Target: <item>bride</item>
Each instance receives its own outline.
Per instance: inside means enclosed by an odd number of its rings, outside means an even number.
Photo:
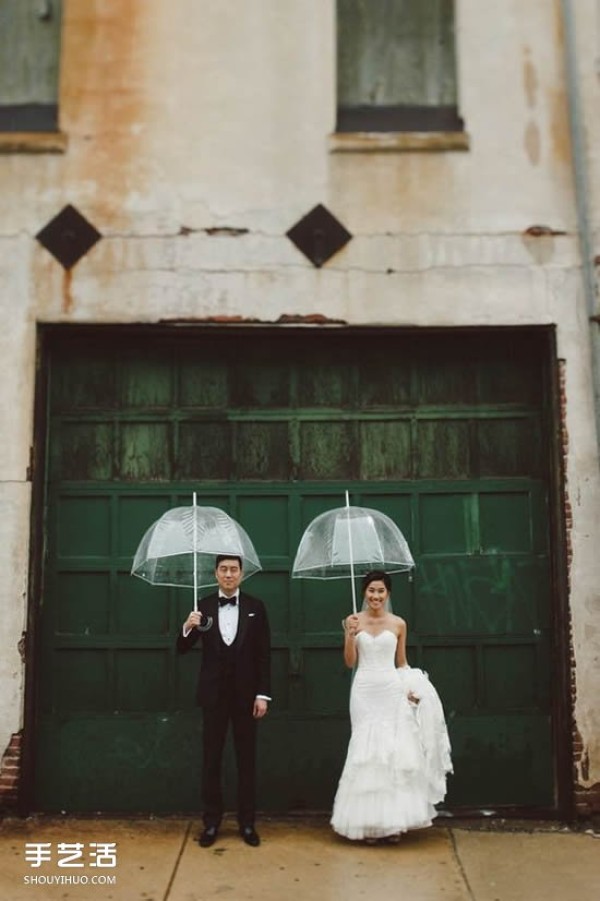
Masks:
[[[434,805],[444,799],[446,791],[446,774],[452,771],[449,742],[442,707],[437,693],[424,672],[409,667],[406,658],[406,622],[390,610],[391,579],[385,572],[374,571],[364,577],[362,585],[364,598],[363,611],[344,620],[344,661],[349,668],[357,667],[352,686],[350,700],[351,736],[346,760],[334,802],[331,824],[336,832],[350,839],[372,842],[379,840],[395,841],[405,831],[430,826],[436,813]]]

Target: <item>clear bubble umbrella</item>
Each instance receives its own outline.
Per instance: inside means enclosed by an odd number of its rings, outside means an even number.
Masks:
[[[301,539],[292,569],[292,578],[327,579],[350,578],[352,589],[353,613],[357,612],[355,577],[377,569],[387,573],[410,571],[415,564],[407,542],[401,531],[390,517],[377,510],[349,505],[349,493],[346,491],[346,506],[320,514],[308,525]]]
[[[131,574],[143,579],[151,584],[179,587],[189,587],[193,589],[194,611],[198,609],[198,592],[201,587],[209,587],[217,584],[215,573],[216,557],[223,554],[240,557],[242,561],[242,580],[246,579],[262,569],[257,553],[247,533],[239,523],[224,511],[215,507],[197,506],[195,491],[192,506],[177,507],[169,510],[150,526],[141,540],[133,560]]]

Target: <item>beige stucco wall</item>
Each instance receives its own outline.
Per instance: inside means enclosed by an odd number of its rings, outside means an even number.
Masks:
[[[25,478],[32,438],[35,322],[132,322],[236,316],[275,322],[282,315],[322,314],[354,324],[479,325],[556,323],[560,358],[566,360],[569,493],[573,507],[572,622],[577,671],[577,722],[588,752],[589,768],[580,776],[587,785],[600,781],[600,731],[598,659],[600,655],[598,463],[590,385],[587,315],[580,271],[565,85],[560,0],[505,0],[501,5],[473,0],[457,0],[460,105],[471,143],[468,152],[331,153],[328,146],[335,119],[335,0],[65,0],[60,123],[69,140],[65,154],[0,155],[0,306],[5,324],[0,339],[1,392],[0,509],[2,516],[0,751],[21,722],[22,669],[16,645],[24,628],[29,526],[29,484]],[[68,276],[33,237],[66,203],[73,203],[105,236]],[[315,270],[285,237],[286,230],[317,203],[324,203],[355,236],[349,245],[320,270]],[[589,44],[598,28],[595,0],[577,3],[584,101],[588,110],[598,110],[598,81]],[[600,227],[599,117],[590,116],[588,144],[595,168],[591,195],[596,228]],[[525,233],[532,226],[546,226],[552,233],[538,238]]]

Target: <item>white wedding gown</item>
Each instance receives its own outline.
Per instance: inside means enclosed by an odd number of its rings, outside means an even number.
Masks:
[[[334,803],[331,824],[336,832],[350,839],[378,839],[429,826],[436,813],[434,805],[444,799],[446,791],[446,774],[452,771],[449,742],[442,706],[436,691],[423,671],[409,667],[397,669],[395,665],[396,637],[389,629],[374,636],[362,630],[357,636],[358,664],[351,689],[350,708],[352,732],[347,755]],[[408,700],[410,690],[421,700],[416,706]]]

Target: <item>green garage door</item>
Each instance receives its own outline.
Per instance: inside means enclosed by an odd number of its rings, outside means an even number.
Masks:
[[[267,602],[273,631],[274,700],[270,717],[260,726],[261,804],[268,811],[329,809],[350,735],[347,712],[350,677],[342,662],[340,620],[350,609],[350,586],[341,582],[289,581],[291,565],[303,528],[318,512],[344,504],[344,489],[350,488],[352,503],[378,508],[392,516],[406,534],[417,563],[416,575],[394,577],[394,607],[409,622],[409,661],[427,670],[443,698],[453,744],[456,775],[450,781],[449,805],[553,807],[555,798],[551,711],[551,591],[548,520],[549,448],[543,341],[535,334],[414,333],[298,330],[234,331],[216,329],[189,337],[156,335],[52,337],[48,352],[46,538],[43,589],[39,598],[34,807],[39,810],[177,812],[198,811],[199,758],[201,721],[192,699],[199,656],[176,657],[173,640],[192,603],[189,590],[154,588],[128,575],[136,546],[146,528],[169,507],[189,503],[194,489],[201,504],[224,507],[245,526],[255,543],[265,569],[245,586]]]

